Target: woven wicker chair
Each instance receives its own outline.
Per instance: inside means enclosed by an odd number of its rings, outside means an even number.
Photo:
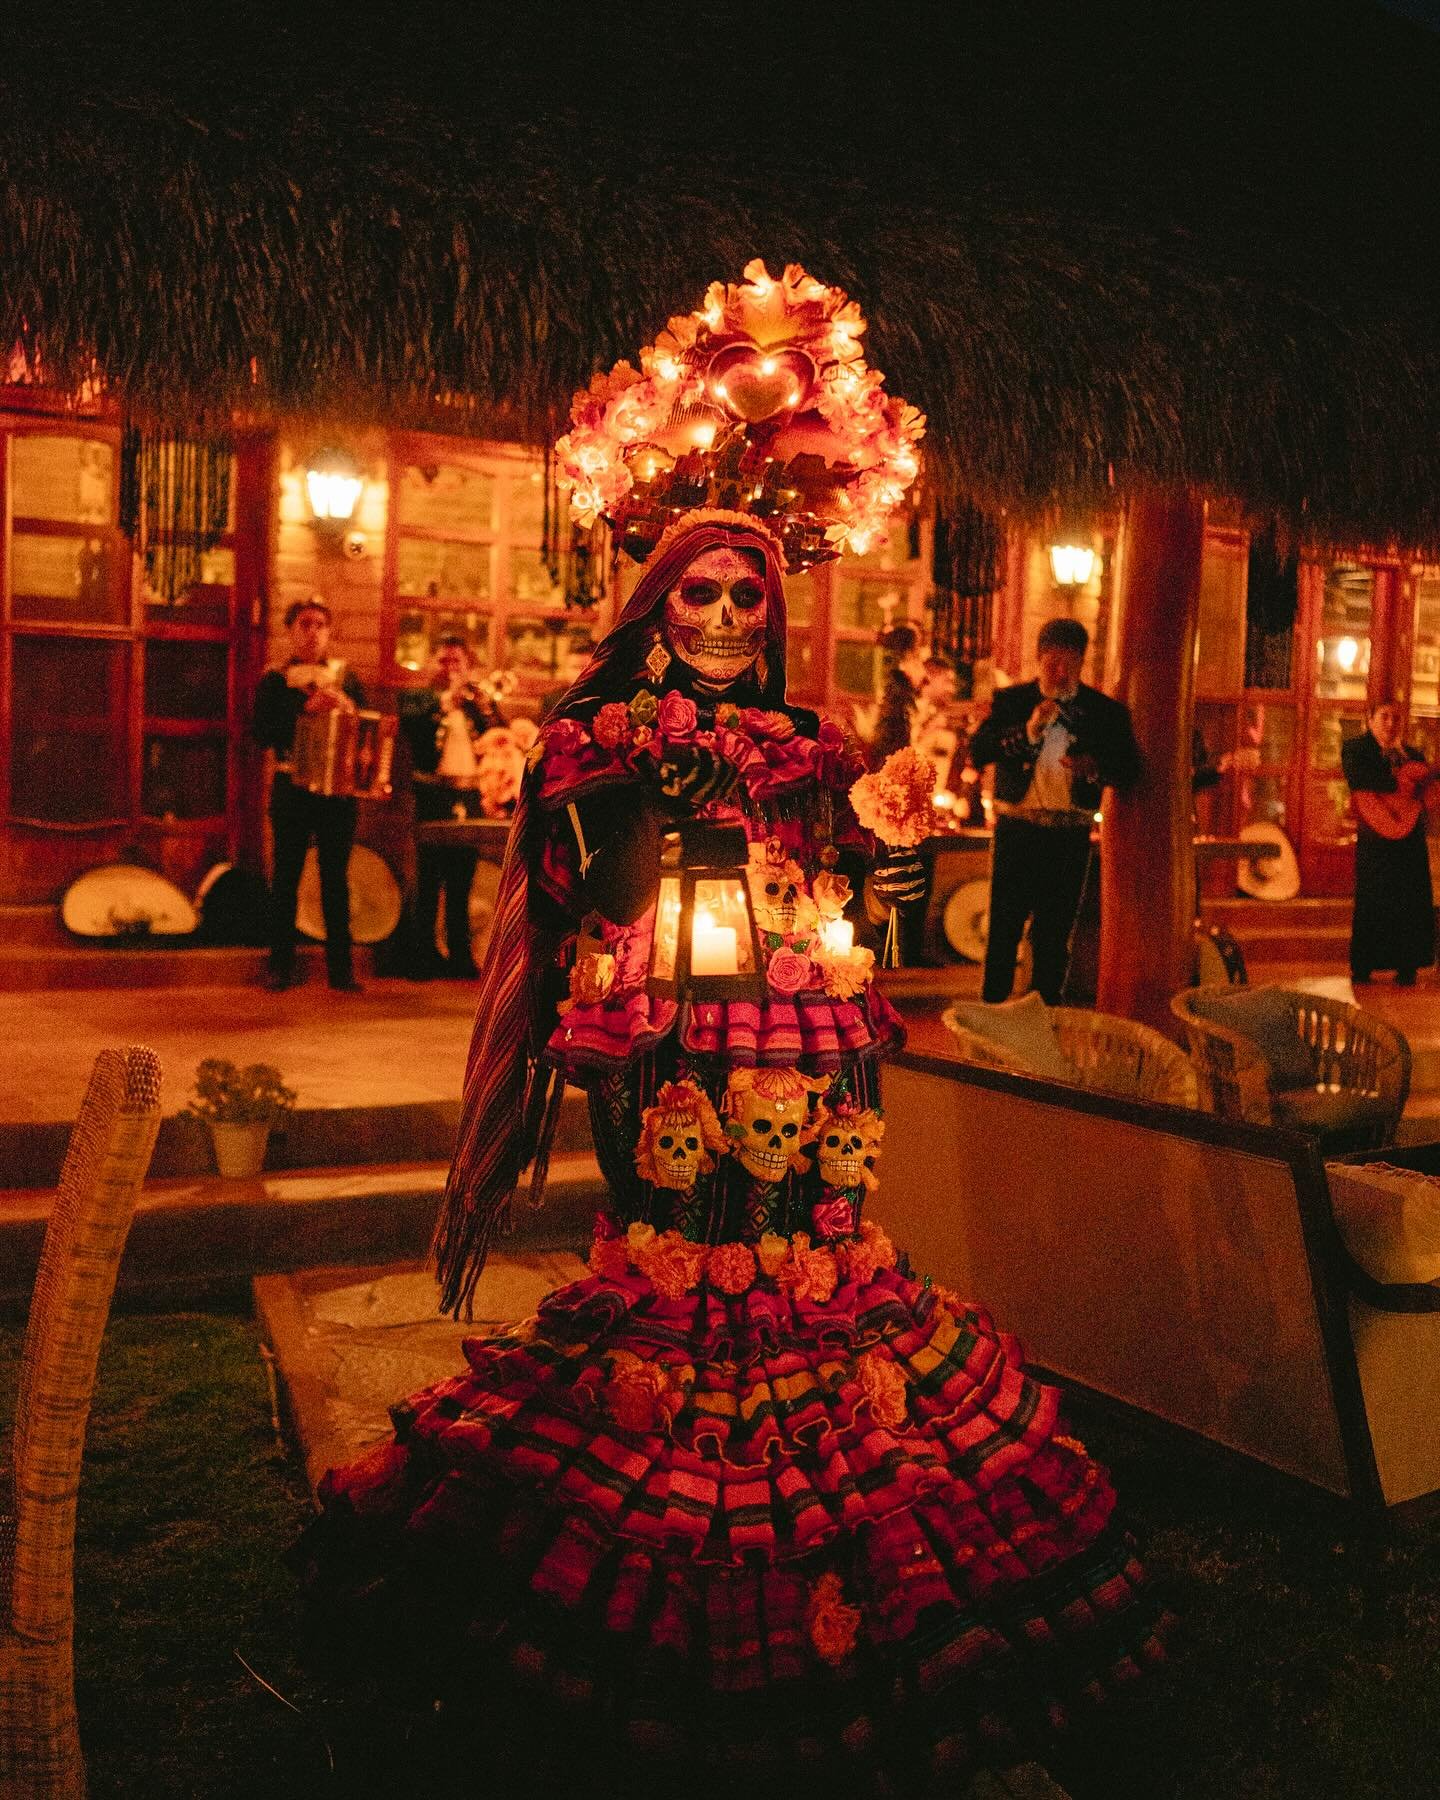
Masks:
[[[22,1359],[13,1441],[13,1470],[0,1470],[0,1792],[9,1800],[69,1800],[85,1794],[85,1772],[78,1735],[73,1686],[73,1566],[75,1511],[84,1441],[98,1358],[120,1260],[159,1127],[161,1070],[154,1051],[136,1047],[100,1053],[71,1135],[33,1289]]]
[[[1290,1008],[1297,1037],[1309,1048],[1314,1064],[1314,1095],[1350,1097],[1368,1104],[1363,1119],[1347,1121],[1333,1133],[1319,1126],[1321,1143],[1332,1150],[1377,1148],[1392,1143],[1410,1088],[1411,1052],[1404,1036],[1381,1018],[1350,1003],[1305,992],[1276,989]],[[1171,1008],[1185,1030],[1191,1054],[1212,1109],[1223,1116],[1265,1124],[1288,1122],[1277,1115],[1269,1065],[1256,1041],[1222,1022],[1201,1016],[1194,1008],[1196,998],[1231,994],[1236,990],[1218,985],[1186,989],[1172,997]]]
[[[1154,1029],[1121,1017],[1078,1008],[1056,1007],[1048,1010],[1062,1056],[1071,1069],[1075,1085],[1103,1093],[1191,1108],[1200,1106],[1200,1092],[1195,1069],[1183,1050]],[[949,1009],[943,1018],[962,1060],[1011,1073],[1034,1074],[1032,1070],[998,1044],[962,1026]]]

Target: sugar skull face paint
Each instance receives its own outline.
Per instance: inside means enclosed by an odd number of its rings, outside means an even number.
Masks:
[[[721,687],[731,685],[754,664],[764,645],[766,624],[765,585],[757,560],[749,554],[724,546],[700,552],[665,598],[665,627],[667,640],[674,653],[708,683]]]

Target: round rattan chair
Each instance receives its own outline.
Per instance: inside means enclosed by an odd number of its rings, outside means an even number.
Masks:
[[[1192,1108],[1202,1104],[1195,1067],[1181,1048],[1148,1026],[1113,1015],[1064,1006],[1048,1009],[1062,1058],[1073,1072],[1071,1078],[1077,1086],[1122,1097]],[[949,1009],[943,1017],[961,1060],[1011,1073],[1032,1075],[1036,1072],[1000,1045],[964,1027]]]
[[[1313,1080],[1301,1089],[1277,1088],[1260,1044],[1232,1026],[1196,1012],[1195,1001],[1236,992],[1218,985],[1185,989],[1172,998],[1171,1009],[1184,1028],[1193,1060],[1212,1109],[1222,1116],[1264,1124],[1283,1124],[1317,1131],[1326,1148],[1367,1149],[1392,1143],[1410,1087],[1411,1053],[1405,1037],[1384,1020],[1349,1002],[1296,990],[1268,989],[1287,1007],[1298,1039],[1310,1052]]]

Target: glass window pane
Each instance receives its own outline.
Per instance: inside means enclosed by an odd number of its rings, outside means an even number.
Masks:
[[[791,632],[787,641],[787,683],[792,687],[808,690],[814,686],[814,653],[813,640],[808,632]]]
[[[809,571],[786,578],[784,589],[789,627],[793,628],[812,623],[815,615],[815,595],[814,576]]]
[[[87,438],[44,434],[18,434],[11,438],[11,495],[13,516],[71,523],[108,524],[113,522],[113,452],[111,444]]]
[[[124,617],[123,599],[110,579],[110,542],[105,538],[39,534],[16,530],[11,539],[12,615],[16,620],[83,621],[113,621]]]
[[[510,532],[513,538],[520,541],[538,541],[541,535],[544,518],[544,489],[541,468],[537,467],[515,474],[510,479]],[[567,497],[562,493],[559,500],[562,509],[568,509]]]
[[[1242,708],[1241,747],[1258,748],[1260,765],[1267,767],[1287,767],[1293,754],[1295,734],[1295,711],[1293,706],[1256,701]]]
[[[506,620],[503,665],[521,671],[559,672],[561,654],[560,639],[565,634],[567,623],[562,615],[539,616],[513,615]]]
[[[17,633],[13,639],[13,698],[11,754],[11,809],[15,815],[72,824],[123,816],[129,812],[127,740],[129,645],[90,640],[33,638]]]
[[[432,644],[442,635],[456,634],[463,637],[477,661],[483,666],[490,663],[490,620],[487,614],[472,610],[410,607],[401,611],[397,621],[396,662],[399,667],[413,672],[424,669],[430,660]]]
[[[1350,810],[1350,790],[1343,778],[1316,778],[1311,781],[1305,831],[1311,840],[1346,841],[1354,836],[1354,825]]]
[[[553,581],[537,549],[513,549],[510,553],[510,593],[514,600],[522,603],[543,605],[561,601],[563,597],[562,589]]]
[[[1243,681],[1245,612],[1244,599],[1246,563],[1242,557],[1213,546],[1206,546],[1202,562],[1196,656],[1196,690],[1199,694],[1218,696],[1238,695]]]
[[[1259,774],[1243,773],[1236,777],[1237,817],[1241,826],[1255,822],[1267,822],[1286,827],[1288,777],[1279,773]]]
[[[841,573],[836,579],[836,625],[843,628],[877,630],[893,619],[903,619],[906,615],[906,586],[881,578],[866,579]]]
[[[854,641],[840,641],[835,645],[834,660],[835,687],[841,691],[856,695],[870,697],[876,692],[880,651],[873,643]]]
[[[145,647],[144,710],[147,717],[174,719],[224,719],[227,709],[228,648],[222,644],[150,640]]]
[[[1340,768],[1341,763],[1342,744],[1365,730],[1365,717],[1359,712],[1346,713],[1335,707],[1317,708],[1313,719],[1310,763],[1314,769]]]
[[[1440,710],[1440,574],[1432,571],[1421,575],[1417,581],[1415,597],[1410,704],[1413,713],[1423,714]]]
[[[1316,645],[1315,691],[1317,698],[1364,700],[1370,660],[1370,633],[1374,594],[1374,570],[1351,565],[1337,564],[1326,570],[1320,629]]]
[[[226,741],[222,736],[198,738],[146,738],[142,774],[142,811],[150,818],[196,819],[222,816],[226,809]]]
[[[483,601],[491,596],[491,547],[401,537],[397,547],[397,589],[403,597]]]
[[[401,468],[395,515],[400,528],[418,527],[463,537],[489,533],[494,529],[496,482],[493,474],[453,464],[408,464]]]

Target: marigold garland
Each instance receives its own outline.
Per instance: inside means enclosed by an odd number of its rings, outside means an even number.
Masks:
[[[858,1236],[816,1245],[807,1231],[787,1236],[767,1231],[754,1246],[736,1240],[711,1247],[688,1239],[674,1228],[658,1234],[649,1224],[633,1222],[622,1236],[607,1225],[596,1231],[588,1258],[592,1275],[613,1281],[638,1273],[666,1299],[680,1299],[706,1285],[733,1298],[746,1293],[761,1277],[774,1282],[794,1300],[825,1304],[842,1282],[868,1283],[880,1269],[895,1268],[899,1256],[884,1229],[869,1220],[862,1222]]]

